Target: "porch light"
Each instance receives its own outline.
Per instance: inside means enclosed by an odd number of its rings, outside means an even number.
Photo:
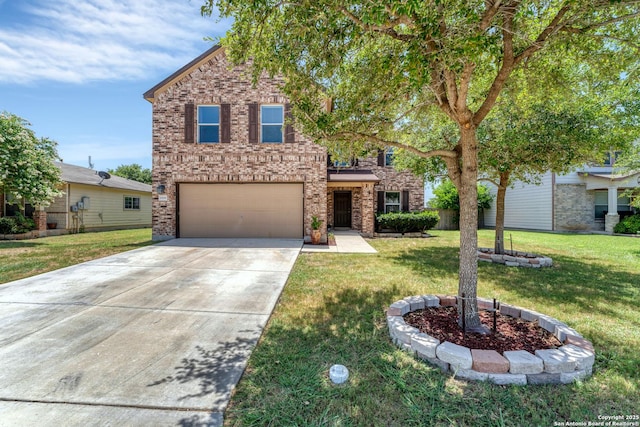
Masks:
[[[166,186],[163,184],[156,186],[156,190],[158,194],[164,194],[166,190]]]

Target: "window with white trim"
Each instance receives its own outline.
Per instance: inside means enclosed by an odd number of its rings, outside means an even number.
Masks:
[[[394,152],[394,148],[392,147],[385,149],[385,157],[384,166],[393,166]]]
[[[401,196],[400,192],[392,191],[386,191],[384,197],[384,213],[397,212],[401,212]]]
[[[198,105],[198,134],[197,139],[198,143],[216,143],[220,142],[220,107],[211,105]]]
[[[610,151],[606,153],[604,162],[604,166],[614,166],[618,158],[621,154],[621,151]]]
[[[261,105],[260,116],[260,124],[261,142],[266,143],[283,143],[284,112],[284,105]]]
[[[130,196],[124,196],[124,210],[140,210],[140,197]]]

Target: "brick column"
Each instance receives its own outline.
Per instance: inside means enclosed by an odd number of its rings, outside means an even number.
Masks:
[[[43,207],[37,207],[33,214],[33,219],[36,224],[36,229],[41,237],[45,237],[47,228],[47,214]]]
[[[366,237],[372,237],[374,232],[374,218],[375,214],[374,209],[374,187],[372,183],[363,183],[361,198],[362,202],[362,235]]]
[[[609,233],[613,233],[615,225],[619,223],[620,221],[620,215],[616,213],[617,214],[607,214],[605,217],[605,231]]]

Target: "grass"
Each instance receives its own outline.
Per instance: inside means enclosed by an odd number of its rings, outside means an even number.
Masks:
[[[563,422],[598,422],[598,415],[635,415],[640,404],[640,239],[595,235],[568,235],[522,232],[512,232],[514,249],[530,251],[553,257],[555,266],[550,269],[524,269],[481,263],[479,267],[479,295],[536,310],[565,322],[594,343],[597,353],[593,376],[584,382],[560,386],[553,385],[518,387],[459,381],[397,349],[389,340],[384,311],[390,303],[405,296],[430,293],[453,294],[457,292],[458,232],[434,231],[431,239],[377,239],[369,242],[379,251],[378,255],[304,253],[300,255],[277,306],[238,386],[225,416],[225,425],[262,426],[268,425],[331,426],[548,426]],[[347,385],[332,386],[327,372],[333,363],[345,364],[351,371]],[[492,232],[482,230],[479,237],[481,246],[492,246]]]
[[[9,241],[0,241],[0,284],[54,270],[98,258],[152,244],[150,228],[143,229],[125,230],[55,236],[31,240]]]

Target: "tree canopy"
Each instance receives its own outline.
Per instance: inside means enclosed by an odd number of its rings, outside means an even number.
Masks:
[[[480,327],[477,311],[477,189],[479,140],[478,128],[494,107],[508,80],[516,69],[527,73],[529,64],[536,61],[550,70],[563,68],[545,57],[545,51],[565,51],[561,57],[571,59],[571,66],[577,66],[588,57],[601,59],[601,68],[633,64],[624,70],[630,78],[638,78],[638,34],[640,6],[636,1],[581,0],[549,1],[452,0],[447,2],[418,0],[371,2],[343,0],[206,0],[202,10],[205,14],[219,8],[221,17],[234,17],[233,29],[221,40],[233,62],[240,63],[251,61],[254,80],[264,72],[284,77],[283,91],[292,101],[296,125],[306,134],[325,144],[339,144],[347,152],[361,152],[391,146],[424,158],[439,157],[446,166],[447,174],[458,190],[460,198],[460,250],[459,293],[471,297],[466,301],[467,325]],[[441,128],[443,132],[423,132]],[[554,86],[550,78],[546,85]],[[442,128],[441,123],[453,124]]]
[[[64,194],[59,190],[61,171],[53,162],[59,159],[56,148],[58,143],[47,138],[37,138],[34,133],[29,127],[29,123],[23,119],[11,113],[3,112],[0,115],[0,189],[19,200],[23,200],[33,205],[46,206],[50,204],[54,198]]]
[[[152,174],[151,170],[147,168],[144,168],[140,165],[135,163],[130,165],[121,165],[114,169],[110,169],[106,170],[111,174],[132,180],[148,184],[152,184]]]

